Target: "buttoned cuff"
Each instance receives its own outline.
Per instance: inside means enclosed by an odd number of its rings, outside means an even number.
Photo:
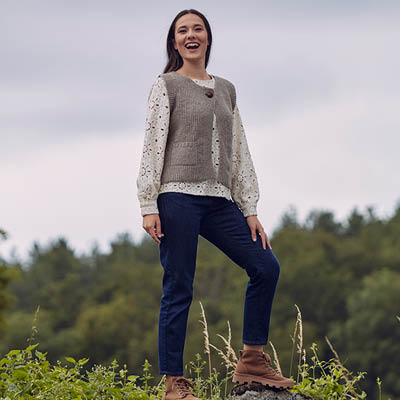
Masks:
[[[141,208],[141,215],[143,216],[149,214],[159,214],[158,208],[156,202],[155,204],[143,206]]]
[[[248,205],[250,206],[246,206],[242,211],[242,212],[245,217],[252,216],[257,216],[257,209],[256,205]]]

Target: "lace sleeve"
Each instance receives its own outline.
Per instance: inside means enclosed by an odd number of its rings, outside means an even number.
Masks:
[[[259,189],[258,182],[252,159],[249,151],[248,144],[238,108],[236,104],[233,114],[233,126],[232,159],[232,198],[238,205],[245,217],[258,214],[256,209],[259,198]]]
[[[158,213],[157,200],[164,160],[165,148],[167,140],[169,124],[169,101],[164,80],[160,76],[153,84],[148,97],[148,101],[144,141],[139,173],[136,181],[137,187],[137,195],[139,200],[142,216],[147,214]]]

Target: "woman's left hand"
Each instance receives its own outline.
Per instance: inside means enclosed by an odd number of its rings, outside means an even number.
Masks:
[[[269,249],[272,249],[267,235],[264,231],[263,227],[257,217],[258,216],[247,216],[246,219],[251,231],[252,241],[256,241],[257,230],[258,231],[261,237],[262,243],[264,250],[266,250],[266,244],[268,244]]]

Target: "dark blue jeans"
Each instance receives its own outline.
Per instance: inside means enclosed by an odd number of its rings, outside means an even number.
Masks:
[[[174,192],[160,193],[157,200],[163,236],[160,240],[160,260],[164,270],[163,281],[163,294],[161,298],[159,321],[159,373],[169,375],[183,375],[183,355],[188,313],[192,300],[198,240],[199,234],[217,247],[239,266],[246,270],[249,277],[245,299],[242,341],[246,344],[255,345],[264,345],[268,343],[268,337],[271,309],[280,270],[278,261],[270,248],[263,249],[261,238],[257,231],[257,242],[252,241],[250,229],[244,216],[235,202],[222,197],[197,195]]]

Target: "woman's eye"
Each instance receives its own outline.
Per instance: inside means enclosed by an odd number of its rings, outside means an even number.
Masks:
[[[183,29],[181,30],[179,30],[178,33],[184,33],[187,31]],[[198,31],[202,30],[202,28],[197,28],[194,30]]]

